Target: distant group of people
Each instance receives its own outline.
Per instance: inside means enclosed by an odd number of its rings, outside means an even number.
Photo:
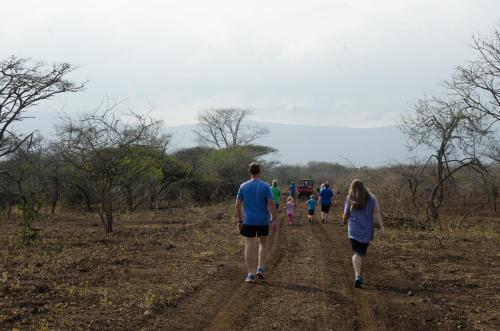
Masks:
[[[285,205],[281,206],[282,196],[277,180],[273,180],[271,186],[260,179],[261,171],[260,165],[256,163],[250,163],[248,171],[250,180],[242,184],[238,190],[236,202],[236,209],[238,220],[238,230],[245,239],[245,261],[248,273],[245,280],[250,283],[255,282],[257,278],[266,279],[264,266],[267,254],[269,230],[271,226],[273,233],[279,230],[277,215],[281,208],[286,209],[288,226],[294,224],[295,211],[297,207],[295,198],[297,193],[294,181],[287,188],[288,195]],[[374,237],[374,228],[378,228],[382,236],[384,233],[384,227],[377,199],[360,180],[354,179],[351,184],[344,205],[342,223],[348,227],[348,236],[350,240],[353,254],[352,261],[355,276],[354,287],[358,288],[362,286],[364,282],[363,269],[367,250],[369,243]],[[321,184],[318,195],[318,201],[313,194],[305,203],[308,210],[308,222],[313,223],[316,207],[320,206],[322,223],[327,225],[330,208],[335,204],[336,192],[330,188],[330,184],[326,182]],[[256,266],[252,261],[256,253],[258,257]]]
[[[310,223],[312,223],[317,205],[321,205],[321,217],[322,223],[328,223],[328,217],[329,211],[334,202],[335,192],[331,190],[328,182],[326,182],[321,184],[319,191],[319,198],[317,202],[314,195],[310,195],[310,199],[305,203],[308,207],[308,219]],[[297,208],[296,201],[296,189],[295,182],[291,182],[287,189],[288,195],[285,206],[282,208],[286,209],[288,221],[288,225],[292,225],[294,222],[295,209]],[[277,212],[279,211],[283,194],[278,186],[277,180],[272,180],[271,190],[276,208]]]

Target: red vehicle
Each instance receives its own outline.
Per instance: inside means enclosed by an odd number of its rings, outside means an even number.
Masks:
[[[300,179],[298,182],[298,198],[300,199],[303,197],[309,198],[310,196],[314,194],[313,180],[311,179]]]

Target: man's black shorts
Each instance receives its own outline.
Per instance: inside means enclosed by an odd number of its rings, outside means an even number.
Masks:
[[[313,216],[314,215],[314,211],[316,210],[312,209],[309,209],[308,211],[308,215]]]
[[[350,239],[353,253],[362,256],[366,256],[366,254],[369,243],[362,243],[351,238]]]
[[[321,205],[321,211],[325,213],[329,213],[329,212],[331,205]]]
[[[246,237],[255,237],[268,236],[269,234],[269,225],[262,226],[252,225],[248,225],[242,224],[241,231],[240,229],[240,234]]]

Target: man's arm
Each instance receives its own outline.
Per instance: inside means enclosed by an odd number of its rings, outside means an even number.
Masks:
[[[235,206],[238,222],[238,228],[240,229],[243,222],[242,205],[242,200],[238,199],[237,198]]]

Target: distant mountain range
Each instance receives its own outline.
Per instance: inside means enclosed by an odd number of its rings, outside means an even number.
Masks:
[[[391,126],[372,128],[354,128],[323,126],[295,125],[271,123],[253,122],[259,125],[265,127],[269,130],[269,134],[256,143],[276,148],[279,152],[273,157],[280,162],[288,164],[305,164],[310,161],[337,162],[343,164],[352,163],[358,166],[379,166],[391,163],[396,160],[405,161],[409,155],[405,146],[407,139],[396,126]],[[173,135],[171,150],[195,146],[197,145],[195,130],[197,125],[185,125],[167,128]]]
[[[269,130],[269,134],[255,143],[275,147],[279,152],[272,157],[282,163],[291,164],[305,164],[310,161],[338,162],[342,164],[353,163],[357,166],[379,166],[394,162],[396,160],[405,161],[409,157],[405,146],[407,139],[396,126],[392,126],[372,128],[353,128],[326,126],[297,125],[257,122],[251,122],[250,124],[263,126]],[[36,130],[47,136],[51,136],[54,131],[54,124],[56,120],[56,113],[48,111],[40,111],[32,113],[36,118],[28,119],[15,126],[23,132],[29,132]],[[183,125],[181,126],[167,127],[167,131],[173,134],[172,142],[170,146],[170,152],[182,148],[197,146],[195,131],[197,125]]]

